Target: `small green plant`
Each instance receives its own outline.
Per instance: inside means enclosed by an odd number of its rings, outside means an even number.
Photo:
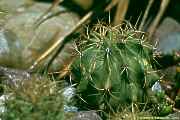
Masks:
[[[82,109],[91,109],[100,110],[108,113],[111,112],[115,112],[124,109],[125,106],[128,106],[132,103],[143,103],[148,101],[148,90],[154,83],[159,78],[155,71],[153,70],[150,62],[153,58],[153,46],[148,43],[145,33],[138,31],[129,24],[125,24],[118,26],[113,27],[109,25],[98,24],[91,29],[93,30],[87,31],[87,35],[83,36],[80,41],[79,57],[72,66],[72,71],[76,77],[77,87],[78,101],[77,105]]]
[[[6,92],[10,94],[8,98],[5,102],[6,106],[4,107],[6,108],[4,114],[3,113],[3,118],[7,120],[63,120],[65,119],[64,112],[64,102],[62,94],[62,90],[60,90],[56,84],[56,82],[53,82],[46,78],[44,79],[36,77],[33,77],[33,78],[29,80],[25,80],[18,83],[17,86],[11,87],[6,89]]]

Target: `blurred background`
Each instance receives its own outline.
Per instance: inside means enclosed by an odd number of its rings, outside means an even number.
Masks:
[[[93,8],[98,7],[98,6],[108,2],[110,2],[110,0],[63,0],[65,1],[61,4],[64,6],[65,6],[70,9],[76,12],[80,15],[83,16],[85,13]],[[137,20],[140,15],[141,17],[144,13],[148,4],[149,0],[129,0],[129,2],[128,8],[127,12],[126,17],[127,20],[131,20],[132,23],[136,23]],[[165,13],[162,18],[164,18],[168,16],[173,18],[180,22],[180,1],[178,0],[170,0],[170,2]],[[160,5],[163,0],[154,0],[154,2],[151,9],[149,13],[149,19],[151,19],[152,20],[156,15],[159,9]],[[111,11],[111,12],[112,17],[115,13],[115,9],[116,11],[117,7],[116,5]],[[35,1],[46,2],[50,3],[54,0],[37,0]],[[104,18],[106,17],[104,16],[100,16]],[[123,1],[121,0],[120,0],[118,1]],[[128,1],[128,0],[126,0],[124,1]]]

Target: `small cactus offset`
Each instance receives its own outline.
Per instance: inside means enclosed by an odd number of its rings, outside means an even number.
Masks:
[[[138,31],[129,24],[125,24],[121,26],[117,26],[113,27],[109,25],[97,24],[92,30],[87,32],[87,35],[81,39],[80,44],[80,53],[79,57],[72,66],[72,70],[77,79],[76,79],[78,83],[77,87],[78,101],[78,105],[83,109],[91,109],[102,110],[106,112],[114,112],[120,110],[125,106],[131,103],[146,102],[148,94],[148,90],[152,85],[155,81],[159,79],[158,75],[154,71],[151,66],[150,62],[153,58],[153,46],[147,43],[147,38],[144,32]]]
[[[22,80],[22,82],[17,82],[19,83],[15,84],[19,86],[9,87],[5,89],[8,96],[5,101],[5,109],[2,115],[1,114],[2,119],[11,120],[46,120],[44,119],[51,120],[63,120],[67,118],[65,117],[69,117],[69,115],[65,116],[64,109],[64,99],[62,94],[62,90],[58,87],[56,83],[46,78],[41,78],[34,76],[31,79],[27,80]]]

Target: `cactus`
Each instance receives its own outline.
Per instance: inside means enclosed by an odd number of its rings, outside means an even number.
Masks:
[[[13,120],[17,119],[32,120],[46,120],[44,119],[53,120],[63,120],[70,116],[65,114],[64,111],[64,99],[62,94],[62,90],[59,89],[55,82],[53,82],[46,78],[40,78],[34,75],[31,79],[22,81],[17,83],[17,86],[11,87],[7,86],[5,89],[5,93],[9,95],[8,96],[5,100],[5,110],[3,114],[1,115],[3,119]]]
[[[114,112],[123,109],[123,106],[129,105],[133,102],[134,104],[139,102],[143,103],[147,101],[148,93],[148,88],[150,88],[155,81],[159,79],[158,75],[153,70],[150,62],[153,58],[153,46],[148,43],[147,40],[146,34],[142,32],[137,30],[129,24],[124,24],[121,26],[117,26],[113,27],[109,25],[101,24],[97,24],[89,31],[87,31],[87,35],[84,35],[81,39],[79,43],[79,51],[80,55],[72,65],[72,73],[76,76],[75,80],[77,83],[78,104],[81,109],[90,109],[101,110],[107,112]]]
[[[138,109],[135,109],[137,110],[133,112],[128,109],[124,109],[123,111],[115,113],[114,115],[110,116],[110,120],[133,120],[148,119],[152,119],[153,117],[153,116],[150,111],[138,111]]]

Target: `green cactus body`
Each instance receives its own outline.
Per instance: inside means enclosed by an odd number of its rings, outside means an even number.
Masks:
[[[122,106],[130,104],[132,102],[145,102],[147,95],[147,90],[151,85],[155,81],[158,79],[157,75],[153,72],[150,62],[150,58],[151,60],[153,55],[152,53],[153,47],[145,41],[145,34],[141,32],[137,31],[129,25],[125,25],[124,27],[113,27],[100,24],[94,27],[84,39],[80,48],[80,55],[73,65],[73,68],[75,76],[78,74],[78,84],[77,88],[78,92],[78,95],[80,99],[78,104],[81,107],[86,107],[90,109],[98,109],[110,112],[118,110],[122,108]]]

